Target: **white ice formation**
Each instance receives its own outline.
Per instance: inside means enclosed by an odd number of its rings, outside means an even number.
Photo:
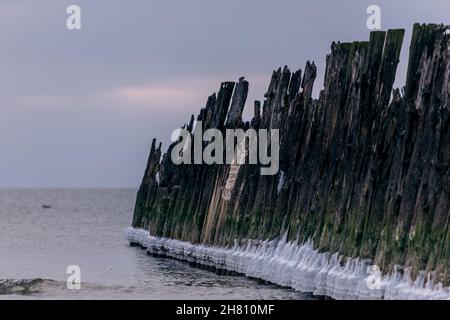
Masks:
[[[440,284],[433,284],[433,273],[421,273],[413,282],[408,268],[401,272],[398,267],[392,274],[382,275],[376,266],[371,265],[369,261],[356,258],[345,258],[336,253],[321,253],[313,248],[313,244],[309,241],[301,245],[287,241],[286,237],[270,241],[250,240],[236,241],[233,247],[229,248],[196,244],[172,239],[151,236],[147,230],[126,228],[125,234],[128,241],[132,244],[140,245],[152,254],[157,254],[203,265],[236,272],[250,277],[262,279],[279,285],[289,287],[302,292],[310,292],[316,295],[328,296],[335,299],[396,299],[407,300],[430,299],[434,300],[445,299],[450,300],[450,289]]]

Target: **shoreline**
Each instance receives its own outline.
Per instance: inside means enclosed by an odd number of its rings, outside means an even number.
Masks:
[[[387,275],[375,272],[369,273],[368,270],[375,269],[368,260],[361,260],[357,258],[345,258],[337,253],[319,253],[310,241],[300,245],[288,241],[284,238],[270,241],[253,240],[235,241],[233,248],[200,245],[173,239],[154,237],[146,230],[129,227],[125,231],[125,236],[131,246],[140,246],[146,250],[148,254],[172,258],[191,263],[195,265],[243,276],[267,282],[317,296],[323,296],[338,300],[379,299],[393,300],[450,299],[450,291],[440,283],[433,285],[432,274],[421,272],[415,281],[412,281],[408,269],[403,273],[399,267],[394,273]]]

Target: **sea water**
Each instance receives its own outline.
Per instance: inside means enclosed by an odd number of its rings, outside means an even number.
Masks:
[[[8,190],[2,189],[0,193],[0,299],[311,299],[312,295],[257,282],[241,276],[221,276],[212,272],[193,267],[186,263],[172,259],[154,257],[147,255],[145,250],[130,247],[122,232],[131,224],[136,189],[88,189],[58,190],[44,189]],[[81,276],[81,290],[68,289],[67,280],[70,275],[66,273],[67,266],[80,266]],[[43,205],[52,207],[44,210]]]

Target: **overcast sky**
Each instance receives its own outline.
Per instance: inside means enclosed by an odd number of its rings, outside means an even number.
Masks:
[[[325,56],[333,40],[348,41],[368,39],[369,31],[366,26],[368,4],[378,4],[382,10],[382,28],[406,28],[407,32],[397,79],[397,86],[403,85],[411,27],[414,22],[450,23],[450,1],[442,0],[413,1],[317,0],[231,0],[225,1],[203,0],[70,0],[0,0],[0,173],[0,187],[137,187],[141,181],[152,137],[157,137],[167,147],[171,132],[204,106],[207,96],[218,89],[220,82],[245,76],[250,81],[249,110],[254,99],[262,99],[273,69],[287,64],[292,70],[302,68],[308,59],[316,61],[319,70],[315,93],[322,87]],[[66,28],[66,8],[71,4],[80,5],[82,12],[82,31],[71,31]]]

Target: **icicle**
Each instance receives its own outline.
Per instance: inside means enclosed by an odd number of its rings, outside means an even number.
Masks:
[[[149,253],[167,256],[203,265],[236,272],[252,277],[266,280],[284,286],[289,286],[296,290],[312,293],[316,295],[325,295],[337,299],[450,299],[449,288],[444,287],[441,283],[434,285],[435,273],[420,272],[414,283],[411,279],[411,270],[406,268],[403,273],[400,266],[395,266],[392,274],[381,276],[375,288],[371,288],[368,284],[372,273],[368,271],[378,268],[370,264],[370,260],[361,260],[357,258],[349,258],[345,259],[337,253],[321,253],[314,249],[312,241],[308,241],[301,245],[297,245],[297,241],[287,241],[287,232],[279,239],[268,241],[254,240],[250,239],[242,241],[235,240],[232,248],[200,245],[173,239],[161,238],[151,236],[147,230],[130,228],[125,229],[125,238],[131,243],[137,244],[146,249]],[[340,263],[345,260],[345,264]]]

